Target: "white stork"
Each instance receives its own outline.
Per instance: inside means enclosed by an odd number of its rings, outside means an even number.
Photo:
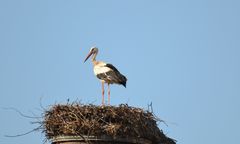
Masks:
[[[110,105],[110,87],[109,85],[114,83],[116,84],[120,84],[126,87],[126,84],[127,78],[123,75],[111,64],[106,63],[101,61],[96,61],[96,57],[98,53],[98,48],[94,47],[92,47],[84,62],[86,62],[88,58],[92,55],[92,59],[91,60],[93,64],[94,68],[94,73],[101,82],[102,84],[102,105],[104,105],[104,83],[107,83],[108,87],[108,105]]]

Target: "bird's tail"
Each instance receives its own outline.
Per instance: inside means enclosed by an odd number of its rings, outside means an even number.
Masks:
[[[126,80],[125,82],[121,82],[121,83],[126,89]]]
[[[121,82],[120,82],[126,89],[126,86],[127,78],[123,75],[121,73]]]

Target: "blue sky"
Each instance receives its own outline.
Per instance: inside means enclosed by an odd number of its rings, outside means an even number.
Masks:
[[[128,79],[127,88],[116,85],[111,86],[111,105],[117,105],[124,102],[132,106],[147,108],[147,104],[153,102],[154,113],[168,124],[168,127],[162,123],[158,124],[168,136],[178,140],[178,144],[227,143],[240,143],[239,137],[240,105],[240,22],[240,2],[236,0],[203,0],[199,1],[183,0],[149,0],[114,1],[106,0],[101,1],[95,0],[88,1],[74,0],[43,0],[39,1],[25,0],[0,0],[0,94],[1,98],[0,107],[13,107],[28,115],[41,115],[40,101],[44,107],[58,103],[63,103],[70,99],[69,101],[80,100],[84,103],[93,103],[97,105],[101,103],[101,85],[93,73],[91,62],[82,63],[91,46],[96,45],[99,49],[98,59],[111,63],[119,69]],[[7,134],[12,135],[27,132],[36,126],[29,123],[32,119],[23,118],[13,111],[0,109],[0,144],[20,144],[31,143],[42,144],[45,136],[38,131],[22,137],[10,138],[3,137]]]

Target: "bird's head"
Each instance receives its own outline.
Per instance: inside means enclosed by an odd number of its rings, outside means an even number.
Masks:
[[[91,55],[95,55],[95,57],[98,52],[98,48],[96,47],[92,47],[89,52],[86,58],[85,58],[84,62],[86,62]]]

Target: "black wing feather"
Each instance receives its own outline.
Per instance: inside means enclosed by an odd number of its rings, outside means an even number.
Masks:
[[[113,70],[114,72],[114,74],[110,74],[111,73],[113,72],[108,72],[106,73],[110,73],[106,75],[112,76],[110,77],[118,83],[121,84],[125,87],[126,87],[126,84],[127,78],[118,71],[118,69],[111,64],[106,64],[105,66]]]
[[[116,66],[115,68],[112,64],[106,64],[105,66],[113,70],[114,71],[121,73],[117,70]]]

